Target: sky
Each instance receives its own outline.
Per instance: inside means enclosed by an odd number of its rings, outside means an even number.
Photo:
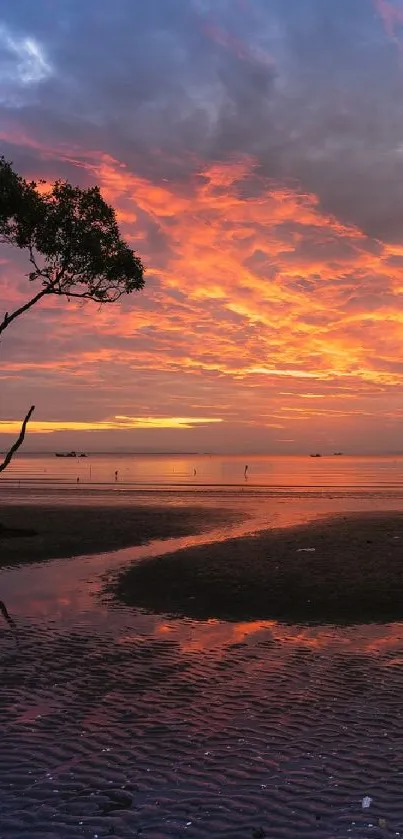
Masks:
[[[403,451],[403,2],[388,0],[88,0],[0,0],[0,151],[25,178],[66,179],[82,186],[99,185],[106,200],[115,207],[121,231],[147,267],[145,290],[104,308],[50,297],[6,329],[0,348],[0,449],[10,445],[30,404],[36,405],[25,450],[120,450],[296,453],[339,450],[353,453]],[[27,254],[1,247],[0,252],[0,311],[11,311],[29,297]]]

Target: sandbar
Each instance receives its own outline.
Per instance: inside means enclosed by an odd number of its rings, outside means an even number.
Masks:
[[[360,623],[403,619],[403,513],[381,513],[337,515],[295,527],[269,530],[252,537],[233,539],[154,558],[132,566],[122,572],[116,582],[115,593],[123,603],[155,612],[186,616],[195,619],[253,620],[258,619],[310,623]]]
[[[230,511],[198,506],[115,506],[19,504],[4,504],[0,510],[0,567],[30,563],[53,559],[100,553],[143,544],[152,540],[183,536],[207,531],[231,522],[236,515]],[[33,535],[25,535],[31,531]]]

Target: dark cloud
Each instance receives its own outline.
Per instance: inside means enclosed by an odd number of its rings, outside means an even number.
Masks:
[[[244,153],[255,156],[263,173],[275,179],[292,178],[301,188],[317,193],[325,210],[379,238],[399,238],[403,205],[403,157],[401,147],[401,77],[393,45],[389,44],[370,2],[342,0],[336,6],[317,0],[251,0],[246,4],[207,0],[152,0],[140,5],[126,0],[89,0],[85,3],[69,0],[54,5],[51,1],[10,3],[0,2],[0,35],[7,44],[7,84],[1,112],[3,125],[11,140],[3,149],[23,169],[49,175],[49,157],[39,148],[27,148],[26,137],[46,147],[62,144],[75,150],[102,149],[154,181],[167,177],[179,182],[207,160],[225,160]],[[27,37],[37,43],[48,71],[23,81],[18,68],[23,58],[10,48],[10,42],[23,52]],[[57,163],[57,175],[73,178],[74,164],[63,160]],[[161,252],[165,243],[157,227],[150,231],[151,244]],[[91,176],[81,169],[81,182]]]
[[[3,345],[2,407],[19,417],[31,401],[43,406],[42,418],[87,419],[118,413],[129,415],[216,415],[234,418],[234,426],[190,432],[205,450],[221,448],[234,433],[240,446],[267,447],[267,427],[256,426],[257,437],[237,422],[252,415],[278,421],[283,407],[279,384],[297,396],[301,387],[323,391],[339,390],[356,400],[359,389],[364,400],[389,381],[384,407],[388,411],[393,386],[400,400],[400,337],[400,250],[375,241],[401,238],[403,210],[401,69],[397,46],[388,36],[371,0],[138,0],[21,0],[17,3],[0,0],[0,133],[3,151],[26,176],[67,179],[89,185],[95,177],[120,214],[119,222],[149,268],[144,294],[124,300],[111,314],[77,310],[51,300],[14,325]],[[0,266],[0,282],[9,308],[28,292],[24,254]],[[291,411],[285,436],[301,441],[298,425],[308,415]],[[322,431],[322,418],[308,423],[313,445]],[[358,224],[371,238],[357,237],[344,226]],[[256,165],[234,165],[248,155]],[[209,164],[225,161],[232,166],[209,168]]]
[[[0,18],[7,36],[21,45],[27,37],[36,39],[49,70],[29,83],[20,79],[17,56],[8,48],[7,66],[8,80],[2,108],[3,124],[12,118],[41,142],[103,149],[156,181],[165,176],[181,181],[204,160],[224,160],[234,155],[251,154],[260,162],[262,172],[274,178],[292,177],[319,196],[324,209],[380,238],[399,238],[403,205],[403,160],[401,147],[402,77],[394,45],[389,43],[372,2],[341,0],[336,5],[317,0],[251,0],[245,4],[208,0],[153,0],[140,4],[125,0],[87,0],[86,4],[75,0],[8,3],[1,1]],[[14,60],[15,82],[11,90],[10,75]]]

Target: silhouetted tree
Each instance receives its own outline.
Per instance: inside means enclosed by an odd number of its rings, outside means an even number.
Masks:
[[[13,246],[27,252],[30,268],[26,276],[29,287],[35,287],[35,293],[12,312],[6,312],[0,323],[0,335],[16,319],[49,294],[94,301],[100,304],[114,303],[122,296],[144,288],[144,267],[140,259],[121,237],[114,209],[105,202],[98,187],[82,189],[59,179],[48,191],[44,183],[28,182],[14,171],[11,163],[0,157],[0,243]],[[34,409],[33,405],[24,420],[19,437],[0,466],[0,472],[4,470],[23,441],[27,423]]]

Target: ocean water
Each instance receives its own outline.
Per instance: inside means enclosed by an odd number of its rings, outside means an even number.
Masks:
[[[259,492],[282,495],[329,492],[341,494],[357,493],[362,494],[403,495],[403,456],[325,456],[318,458],[307,456],[276,456],[173,454],[91,454],[84,458],[58,458],[53,454],[22,454],[16,456],[7,470],[0,476],[0,487],[39,488],[74,487],[78,489],[113,489],[122,491],[157,490],[228,491]]]

